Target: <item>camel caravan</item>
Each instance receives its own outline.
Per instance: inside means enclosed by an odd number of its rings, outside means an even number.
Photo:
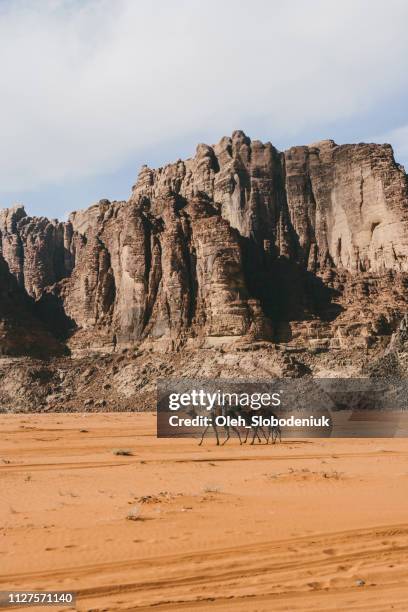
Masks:
[[[256,439],[259,444],[263,442],[267,444],[275,444],[278,439],[281,442],[282,435],[281,428],[272,421],[277,421],[277,416],[271,409],[263,407],[257,410],[245,409],[239,406],[225,405],[221,406],[215,406],[210,409],[208,413],[210,423],[204,428],[198,445],[201,446],[208,431],[212,429],[214,433],[217,445],[224,445],[231,439],[231,432],[235,433],[239,441],[240,445],[246,444],[251,435],[250,445],[254,445]],[[193,418],[198,416],[196,409],[192,408],[188,411],[188,415]],[[221,444],[220,440],[219,428],[225,432],[225,438]]]

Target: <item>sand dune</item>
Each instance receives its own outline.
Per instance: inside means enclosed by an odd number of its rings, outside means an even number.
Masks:
[[[77,610],[240,610],[253,611],[408,610],[408,527],[406,507],[408,480],[408,448],[404,439],[384,440],[284,440],[281,445],[240,447],[236,441],[218,449],[210,439],[200,449],[194,440],[156,440],[153,414],[1,415],[2,436],[0,444],[0,546],[1,564],[0,589],[74,589],[78,594]],[[131,451],[131,456],[114,455],[119,448]]]

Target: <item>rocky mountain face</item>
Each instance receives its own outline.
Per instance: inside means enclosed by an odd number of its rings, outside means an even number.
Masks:
[[[406,310],[408,291],[408,180],[403,168],[396,163],[390,145],[360,144],[338,146],[329,140],[280,152],[270,144],[251,140],[240,130],[214,146],[198,145],[195,157],[154,170],[143,166],[127,203],[103,200],[86,210],[72,213],[68,222],[29,217],[21,206],[0,212],[0,262],[22,296],[29,300],[40,329],[68,347],[72,355],[83,358],[91,352],[108,353],[128,349],[162,351],[229,350],[262,342],[291,351],[377,350],[386,344]],[[3,343],[2,352],[9,353],[8,344]],[[5,326],[9,315],[0,313]],[[8,284],[0,277],[2,292]],[[20,354],[28,353],[22,342]]]
[[[5,355],[27,355],[44,358],[64,354],[64,347],[46,328],[36,316],[35,304],[27,296],[24,291],[19,288],[15,278],[10,272],[4,260],[0,257],[0,358]]]

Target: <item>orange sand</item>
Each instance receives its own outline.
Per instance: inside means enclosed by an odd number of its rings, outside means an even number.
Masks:
[[[405,439],[283,441],[281,445],[240,447],[235,439],[218,449],[210,439],[200,449],[195,440],[158,440],[155,436],[155,417],[151,414],[25,415],[0,415],[2,433],[0,445],[0,589],[74,589],[78,595],[77,610],[130,610],[303,611],[369,611],[408,610],[408,445]],[[113,449],[131,449],[133,456],[115,456]],[[129,514],[138,520],[126,520]]]

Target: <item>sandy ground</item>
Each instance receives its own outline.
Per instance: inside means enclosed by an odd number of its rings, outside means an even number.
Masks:
[[[321,611],[337,610],[358,611],[408,610],[408,446],[406,440],[284,440],[281,445],[240,447],[236,440],[218,449],[210,439],[200,449],[195,440],[158,440],[155,436],[155,417],[151,414],[115,414],[1,415],[0,470],[0,589],[72,589],[78,592],[77,610],[154,610]],[[133,456],[116,456],[113,449],[130,449]]]

